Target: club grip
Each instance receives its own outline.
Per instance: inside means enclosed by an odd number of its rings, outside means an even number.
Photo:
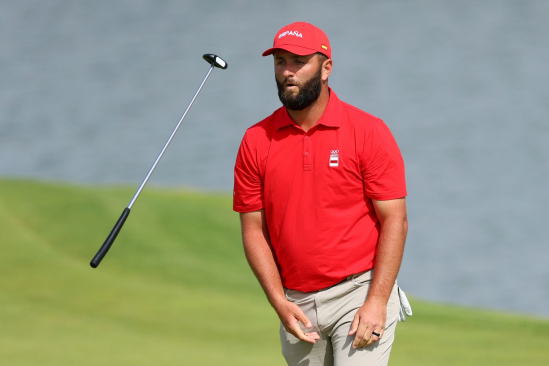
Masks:
[[[106,255],[121,229],[125,222],[130,212],[130,208],[126,207],[110,233],[105,241],[97,253],[91,261],[90,266],[95,269],[100,263],[105,255]]]

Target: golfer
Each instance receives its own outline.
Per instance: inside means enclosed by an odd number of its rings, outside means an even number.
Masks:
[[[402,259],[407,230],[406,195],[404,163],[394,138],[382,120],[341,101],[328,84],[333,65],[329,40],[323,31],[309,23],[297,22],[281,28],[275,36],[273,47],[264,52],[262,56],[273,55],[275,76],[279,98],[283,106],[268,117],[248,129],[243,138],[235,164],[234,210],[240,213],[245,254],[268,299],[281,320],[280,335],[283,355],[289,365],[387,365],[391,349],[400,308],[396,279]]]

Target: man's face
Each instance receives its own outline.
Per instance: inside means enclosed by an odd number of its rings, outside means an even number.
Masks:
[[[316,55],[300,56],[284,50],[276,50],[274,55],[275,69],[275,77],[278,90],[278,95],[280,100],[285,107],[290,110],[303,110],[317,100],[321,92],[322,80],[322,64]]]

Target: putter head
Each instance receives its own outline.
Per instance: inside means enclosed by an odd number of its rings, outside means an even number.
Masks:
[[[222,59],[218,56],[214,54],[204,54],[203,57],[207,62],[217,67],[222,69],[226,69],[228,66],[228,64]]]

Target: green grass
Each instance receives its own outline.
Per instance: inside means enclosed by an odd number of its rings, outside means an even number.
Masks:
[[[231,197],[226,195],[146,188],[136,204],[115,244],[98,269],[91,269],[88,264],[133,194],[135,188],[103,188],[41,183],[16,180],[0,180],[0,330],[0,365],[285,365],[278,344],[278,321],[246,263],[240,243],[238,216],[231,209]],[[397,338],[391,358],[391,365],[549,365],[549,321],[519,316],[426,303],[412,298],[414,316],[397,328]]]

